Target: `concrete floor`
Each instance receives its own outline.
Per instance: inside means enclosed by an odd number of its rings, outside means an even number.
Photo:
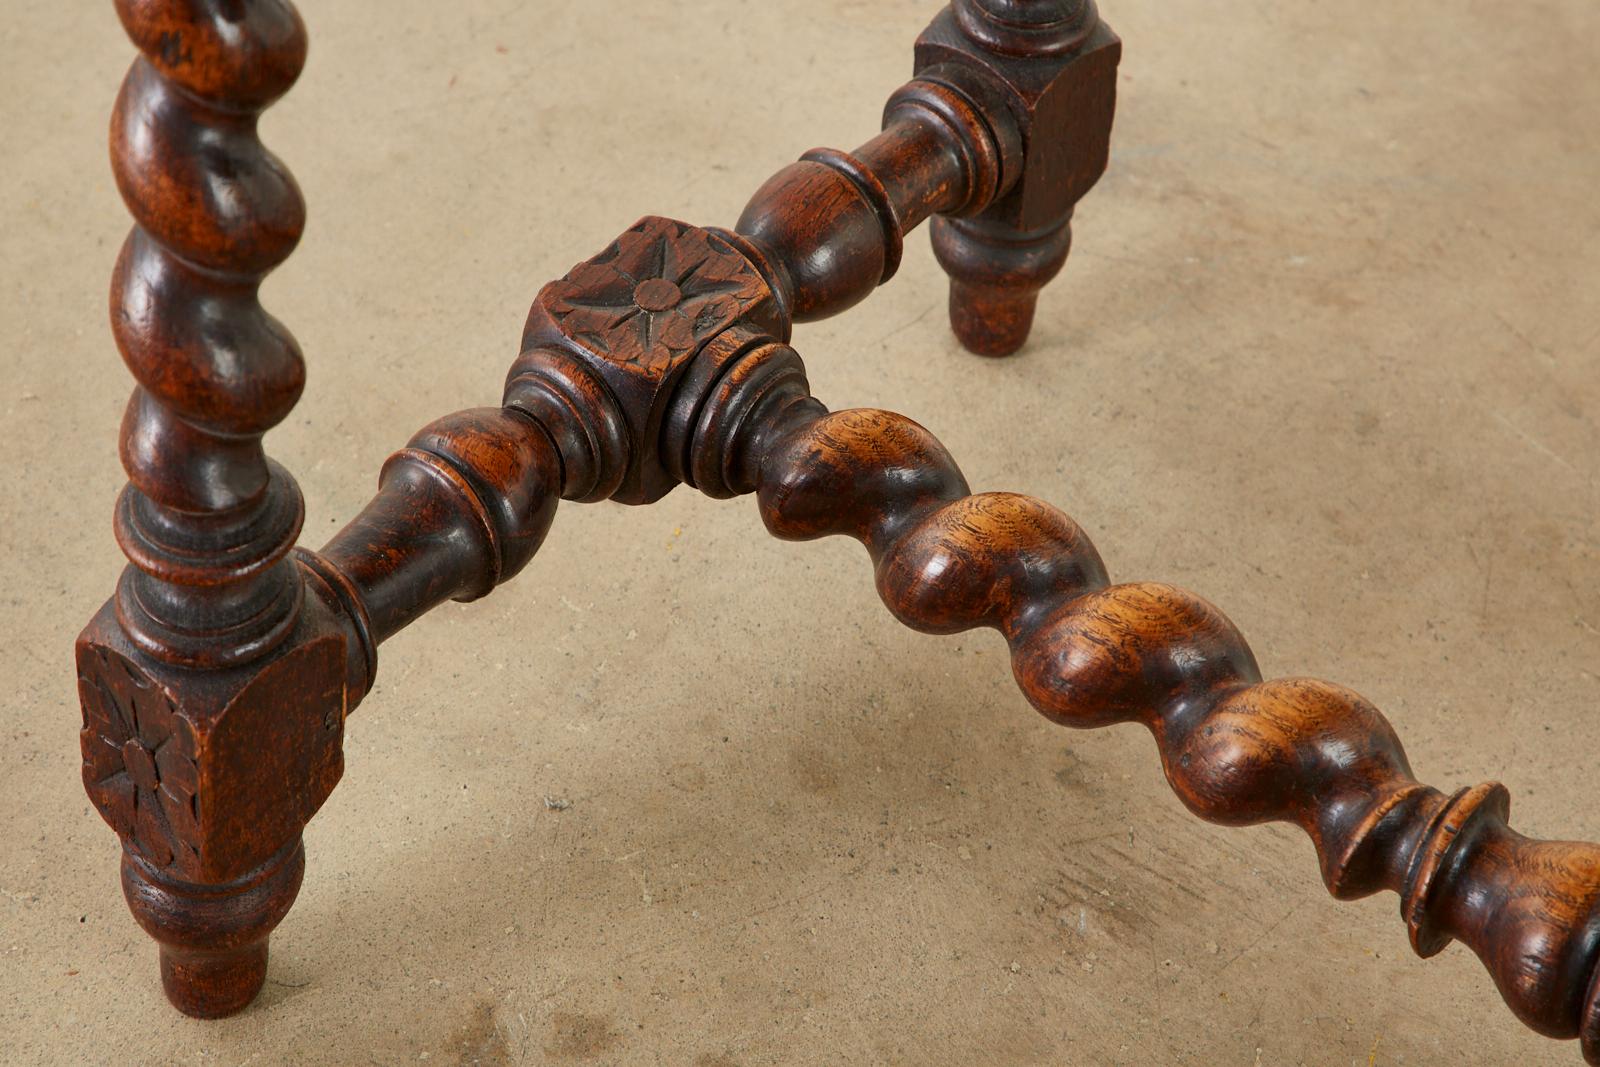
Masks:
[[[161,1000],[152,945],[130,920],[116,884],[116,843],[80,791],[70,643],[122,566],[110,532],[118,420],[130,383],[108,339],[104,287],[127,220],[107,173],[104,124],[129,49],[106,3],[5,1],[0,27],[0,363],[8,453],[0,471],[0,623],[7,667],[0,762],[0,1055],[7,1064],[1168,1064],[1577,1064],[1579,1050],[1524,1032],[1460,946],[1427,963],[1411,956],[1392,896],[1338,905],[1320,887],[1309,843],[1296,830],[1209,828],[1179,808],[1140,729],[1063,733],[1025,707],[993,633],[938,639],[906,632],[878,604],[858,545],[771,541],[748,502],[711,502],[681,490],[651,509],[564,505],[542,557],[491,600],[444,608],[385,647],[377,687],[350,725],[345,781],[307,832],[308,879],[276,937],[266,993],[244,1016],[211,1024],[180,1018]],[[1073,262],[1044,299],[1033,344],[1016,360],[986,363],[958,352],[943,323],[944,282],[920,234],[899,277],[864,308],[796,335],[822,398],[906,411],[944,438],[976,487],[1024,490],[1061,504],[1091,532],[1116,577],[1173,580],[1217,600],[1252,639],[1265,670],[1341,680],[1387,709],[1423,777],[1447,789],[1496,777],[1513,788],[1518,828],[1540,836],[1600,838],[1593,755],[1600,743],[1600,75],[1600,8],[1589,0],[1351,5],[1102,0],[1127,45],[1112,171],[1080,210]],[[532,293],[648,211],[725,224],[769,171],[817,143],[849,147],[869,137],[934,0],[602,4],[304,0],[314,48],[304,79],[263,128],[305,187],[313,223],[265,297],[305,345],[312,376],[304,401],[268,442],[306,491],[309,541],[320,542],[368,499],[383,457],[433,416],[496,400]]]

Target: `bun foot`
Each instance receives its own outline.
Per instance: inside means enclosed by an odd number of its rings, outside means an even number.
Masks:
[[[161,979],[168,1000],[184,1014],[199,1018],[219,1018],[240,1012],[252,1002],[265,982],[269,934],[289,911],[300,887],[304,870],[304,852],[299,838],[254,872],[228,885],[211,886],[168,881],[140,857],[125,851],[122,862],[122,884],[129,906],[142,928],[159,943]]]
[[[936,218],[931,225],[935,256],[951,278],[949,308],[952,329],[965,348],[978,355],[1001,358],[1019,350],[1029,337],[1040,290],[1062,270],[1071,245],[1070,215],[1056,225],[1028,233],[982,219]]]

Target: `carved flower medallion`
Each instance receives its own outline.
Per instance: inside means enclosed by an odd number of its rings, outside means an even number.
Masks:
[[[181,858],[197,856],[199,770],[195,762],[193,735],[166,693],[123,657],[96,647],[81,659],[79,680],[83,719],[81,738],[84,783],[93,802],[108,823],[156,867],[168,867]]]
[[[600,255],[575,267],[565,278],[550,285],[540,297],[559,329],[590,351],[617,363],[631,365],[655,381],[734,321],[765,294],[765,284],[744,257],[714,234],[670,219],[650,217],[633,226]]]

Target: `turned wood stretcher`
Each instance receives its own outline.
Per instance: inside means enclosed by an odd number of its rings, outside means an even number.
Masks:
[[[1198,816],[1225,824],[1291,821],[1312,837],[1329,892],[1346,899],[1393,890],[1416,952],[1429,956],[1457,939],[1478,953],[1515,1016],[1543,1035],[1580,1039],[1587,1062],[1600,1064],[1600,847],[1530,840],[1508,828],[1508,793],[1496,783],[1445,793],[1415,781],[1391,725],[1360,695],[1311,679],[1262,680],[1250,649],[1226,616],[1191,593],[1156,583],[1109,584],[1099,553],[1069,517],[1035,498],[971,491],[951,456],[921,425],[885,410],[830,411],[811,395],[791,326],[845,311],[895,274],[905,233],[930,218],[934,250],[950,277],[950,322],[967,349],[1000,357],[1024,344],[1039,291],[1066,262],[1073,209],[1106,168],[1121,44],[1088,0],[953,0],[916,42],[914,77],[887,101],[883,132],[853,152],[814,149],[767,181],[730,230],[648,216],[536,297],[499,406],[462,411],[426,426],[384,465],[376,498],[320,551],[297,546],[304,506],[293,478],[263,454],[262,435],[286,416],[302,391],[304,364],[291,334],[256,302],[259,281],[292,252],[305,212],[292,176],[255,136],[256,117],[295,81],[307,52],[304,27],[288,0],[116,0],[123,23],[139,51],[115,106],[111,145],[116,180],[136,223],[115,267],[110,307],[117,344],[137,383],[122,426],[121,455],[130,480],[116,507],[115,532],[130,566],[77,642],[85,788],[122,841],[122,882],[135,918],[158,943],[165,992],[182,1012],[214,1018],[245,1008],[264,982],[269,933],[290,908],[304,872],[301,830],[340,779],[346,718],[372,686],[380,643],[446,599],[477,599],[520,572],[541,545],[560,499],[650,504],[681,483],[718,498],[755,493],[766,528],[785,540],[848,534],[866,545],[884,603],[907,626],[938,634],[987,625],[1004,634],[1023,695],[1052,721],[1077,728],[1140,721],[1154,734],[1170,786]]]

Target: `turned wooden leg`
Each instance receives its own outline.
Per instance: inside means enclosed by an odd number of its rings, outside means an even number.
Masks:
[[[241,1011],[253,1000],[265,982],[269,935],[288,912],[298,892],[304,871],[304,851],[298,835],[291,844],[263,865],[237,881],[224,885],[199,885],[170,880],[134,851],[125,851],[121,865],[123,891],[136,921],[159,945],[161,979],[168,999],[186,1015],[215,1019]]]
[[[369,659],[335,589],[289,554],[301,527],[304,506],[292,476],[265,457],[260,437],[290,411],[304,383],[304,363],[292,335],[257,302],[258,283],[293,250],[304,224],[304,206],[292,176],[256,137],[256,115],[291,86],[303,65],[307,39],[297,13],[285,0],[117,0],[122,23],[140,52],[124,82],[112,120],[111,151],[116,182],[136,222],[114,269],[111,299],[112,334],[137,384],[123,420],[120,451],[129,480],[115,512],[116,537],[129,561],[114,596],[82,632],[77,644],[84,785],[95,807],[123,840],[122,882],[135,918],[159,943],[163,984],[174,1006],[194,1016],[223,1016],[247,1006],[265,980],[268,935],[293,902],[304,868],[300,831],[341,776],[344,716],[369,685]]]
[[[247,667],[206,673],[162,663],[133,646],[109,602],[86,628],[77,643],[85,787],[96,808],[122,839],[121,884],[135,919],[159,943],[162,982],[170,1002],[190,1016],[216,1017],[242,1010],[260,989],[265,974],[268,936],[293,904],[304,871],[301,829],[334,788],[342,772],[343,717],[365,689],[365,664],[359,641],[336,612],[334,595],[316,575],[302,571],[307,588],[302,613],[285,647]]]
[[[979,355],[997,357],[1009,355],[1020,349],[1029,336],[1040,290],[1060,272],[1066,262],[1071,242],[1070,214],[1058,223],[1035,231],[1020,231],[998,220],[981,217],[969,219],[937,218],[932,223],[932,240],[937,259],[950,276],[949,312],[952,329],[965,348]]]
[[[957,0],[923,35],[917,46],[917,72],[933,80],[966,79],[992,102],[986,112],[1005,111],[1015,118],[1020,145],[1005,154],[999,199],[967,217],[960,211],[936,218],[931,230],[936,255],[951,278],[949,304],[952,328],[965,348],[984,356],[1005,356],[1020,349],[1029,335],[1040,290],[1062,269],[1070,246],[1073,208],[1096,183],[1107,167],[1121,42],[1099,16],[1093,0]]]

